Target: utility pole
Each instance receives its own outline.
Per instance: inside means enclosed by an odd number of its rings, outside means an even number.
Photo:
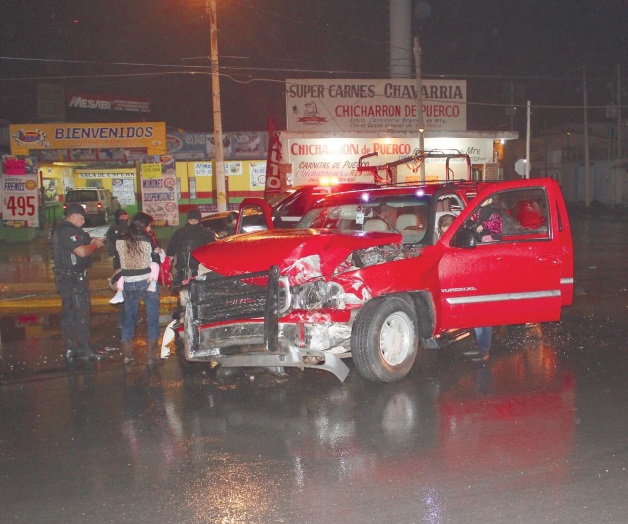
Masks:
[[[425,130],[423,108],[422,83],[421,70],[421,51],[418,36],[414,36],[414,51],[416,74],[417,102],[418,129],[419,145],[420,154],[423,154],[425,150],[424,141],[424,132]],[[425,159],[424,157],[420,165],[420,177],[421,183],[425,183],[426,176],[425,169]]]
[[[589,146],[588,123],[587,83],[586,80],[586,69],[583,65],[583,94],[584,116],[584,171],[585,193],[585,207],[591,207],[590,177],[589,166]]]
[[[218,54],[218,41],[216,7],[216,0],[206,0],[206,7],[210,22],[210,47],[211,59],[213,123],[214,127],[215,157],[216,173],[215,173],[217,204],[217,212],[227,212],[227,197],[224,164],[224,156],[222,138],[222,124]]]
[[[622,129],[621,102],[622,102],[621,95],[621,67],[619,63],[617,65],[617,158],[619,161],[622,157],[622,140],[621,133]]]
[[[621,68],[619,62],[617,65],[617,158],[618,162],[621,162],[623,153],[622,150],[622,129],[621,104],[622,100],[621,93]],[[622,177],[617,169],[615,172],[615,203],[619,206],[622,202]]]

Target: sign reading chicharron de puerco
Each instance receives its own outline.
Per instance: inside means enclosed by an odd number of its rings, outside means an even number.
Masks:
[[[287,79],[286,84],[286,108],[287,130],[294,132],[410,132],[418,130],[417,86],[414,79],[348,79],[340,80],[318,79]],[[467,99],[466,80],[423,80],[422,85],[424,130],[462,131],[467,129],[466,107]]]

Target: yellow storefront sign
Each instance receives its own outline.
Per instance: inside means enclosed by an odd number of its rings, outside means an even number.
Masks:
[[[162,168],[161,164],[157,163],[149,163],[141,165],[141,174],[143,178],[162,178]]]
[[[29,150],[53,149],[81,149],[146,148],[148,154],[165,154],[167,149],[166,142],[166,129],[165,122],[139,122],[135,123],[114,123],[80,124],[59,123],[49,124],[20,124],[10,125],[10,137],[11,155],[28,155]]]

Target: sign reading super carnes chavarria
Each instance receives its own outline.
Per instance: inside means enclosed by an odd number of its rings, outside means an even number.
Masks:
[[[415,79],[347,79],[341,80],[319,79],[287,79],[286,84],[286,104],[287,130],[297,132],[349,132],[353,131],[368,132],[409,132],[418,131],[417,88]],[[466,80],[422,80],[424,130],[463,131],[467,129],[466,107],[467,101]]]

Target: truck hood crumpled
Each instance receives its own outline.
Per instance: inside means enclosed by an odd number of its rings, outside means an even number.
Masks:
[[[377,232],[343,232],[320,229],[302,229],[300,230],[283,230],[263,231],[231,237],[198,248],[191,254],[208,269],[224,276],[232,276],[252,272],[265,271],[275,264],[279,267],[281,273],[285,274],[285,270],[301,260],[318,255],[320,259],[320,275],[328,279],[339,265],[354,251],[376,246],[401,243],[402,237],[400,233]]]

